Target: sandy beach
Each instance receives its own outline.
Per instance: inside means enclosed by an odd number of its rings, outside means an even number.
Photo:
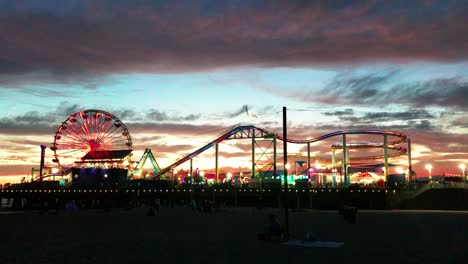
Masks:
[[[306,232],[312,233],[322,241],[345,242],[342,248],[323,248],[288,246],[275,242],[257,240],[257,233],[266,227],[269,213],[276,213],[282,218],[283,212],[277,209],[265,209],[261,211],[251,208],[224,208],[211,213],[200,213],[184,207],[174,208],[163,208],[154,216],[147,216],[148,208],[129,209],[114,209],[109,212],[101,210],[49,213],[41,214],[34,212],[0,214],[2,241],[0,245],[0,263],[269,263],[316,263],[321,260],[330,263],[342,263],[346,261],[353,263],[468,263],[468,212],[416,211],[358,211],[356,224],[346,223],[337,211],[322,211],[306,210],[290,213],[290,230],[292,239],[302,239]]]

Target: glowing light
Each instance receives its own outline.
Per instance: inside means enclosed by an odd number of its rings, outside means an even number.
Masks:
[[[459,166],[458,167],[464,172],[466,168],[466,165],[464,164],[459,164]]]
[[[124,166],[128,166],[129,165],[129,161],[127,160],[126,159],[123,163]]]
[[[399,167],[396,168],[397,173],[401,174],[405,173],[404,172],[403,168]]]
[[[429,174],[429,178],[433,177],[432,176],[432,172],[431,174],[433,167],[431,164],[426,164],[425,167]]]
[[[291,166],[290,165],[289,163],[285,165],[285,167],[288,171],[289,170]]]
[[[230,179],[232,178],[232,173],[230,172],[227,173],[227,178]]]
[[[199,173],[201,177],[204,177],[205,176],[205,172],[203,171],[202,171]]]
[[[320,170],[322,166],[321,165],[317,160],[315,164],[316,169]]]
[[[104,174],[104,178],[107,178],[109,176],[106,174]]]
[[[52,168],[51,172],[53,173],[51,174],[55,174],[59,172],[59,169],[57,168]]]
[[[459,164],[459,166],[458,166],[461,170],[462,174],[461,175],[463,178],[464,182],[466,181],[465,177],[465,173],[466,165],[464,164]]]

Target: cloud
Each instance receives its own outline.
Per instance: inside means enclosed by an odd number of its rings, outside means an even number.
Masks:
[[[392,121],[407,120],[424,119],[428,119],[435,118],[435,116],[427,111],[428,110],[407,110],[409,111],[399,112],[372,112],[364,113],[366,114],[362,117],[364,120],[368,120],[372,122],[383,122]]]
[[[128,122],[124,124],[129,129],[130,133],[149,133],[154,134],[187,135],[191,135],[204,134],[208,131],[220,131],[225,127],[209,124],[204,124],[196,125],[180,123],[152,123],[132,122]]]
[[[354,71],[349,71],[341,72],[322,88],[310,88],[300,93],[296,91],[283,92],[279,88],[269,91],[276,94],[289,97],[298,101],[310,103],[311,102],[332,105],[363,107],[370,107],[402,106],[412,108],[440,107],[447,108],[468,109],[468,82],[465,76],[461,76],[457,75],[445,78],[437,78],[425,77],[431,79],[417,81],[403,79],[408,76],[399,70],[383,70],[364,74]],[[344,112],[324,112],[323,115],[348,115],[353,112],[344,109]],[[410,114],[422,114],[414,112]],[[427,75],[431,73],[424,73]]]
[[[350,116],[354,115],[354,110],[352,109],[344,109],[346,110],[341,110],[329,112],[323,112],[322,114],[326,116],[340,116],[338,117],[345,116]]]
[[[332,0],[308,2],[300,0],[292,1],[267,1],[259,0],[243,1],[221,0],[191,1],[84,1],[64,0],[59,2],[27,0],[18,5],[5,1],[0,2],[0,81],[0,86],[22,86],[37,83],[79,84],[88,89],[94,89],[106,82],[111,74],[140,72],[163,73],[174,73],[204,71],[229,67],[321,66],[382,61],[462,61],[468,59],[468,53],[465,44],[468,40],[466,5],[459,1],[437,1],[429,6],[422,1],[413,1],[403,5],[397,2],[375,1],[350,1]],[[376,91],[363,88],[362,93],[371,94]]]
[[[146,148],[150,148],[152,150],[153,154],[159,157],[161,153],[166,155],[175,153],[186,152],[193,149],[198,146],[188,145],[178,145],[158,144],[145,144],[145,142],[139,142],[139,144],[135,144],[133,148],[143,150]]]
[[[152,109],[146,113],[146,117],[148,120],[161,122],[159,121],[192,121],[197,120],[199,119],[201,115],[199,114],[191,114],[183,116],[177,114],[171,115],[163,111],[158,110],[154,109]]]
[[[451,126],[459,127],[464,128],[468,128],[468,116],[463,116],[461,117],[460,117],[455,120],[451,123]]]
[[[230,118],[233,118],[245,113],[247,113],[246,110],[247,112],[249,107],[248,105],[244,105],[239,108],[239,109],[234,111],[234,112],[229,113],[226,115]]]

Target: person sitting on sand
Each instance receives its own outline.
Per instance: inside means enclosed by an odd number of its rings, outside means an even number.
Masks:
[[[261,240],[271,240],[272,237],[277,237],[281,238],[283,231],[279,218],[274,214],[269,215],[269,223],[264,233],[259,233],[258,235],[258,239]]]

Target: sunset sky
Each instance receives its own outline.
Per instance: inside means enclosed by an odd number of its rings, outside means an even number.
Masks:
[[[288,107],[290,138],[310,138],[338,130],[353,129],[377,129],[402,131],[412,139],[414,168],[419,175],[428,174],[423,168],[428,162],[434,166],[433,174],[451,173],[460,175],[459,163],[468,164],[468,7],[465,1],[442,0],[398,1],[326,1],[214,0],[195,1],[45,0],[0,1],[0,176],[0,182],[13,179],[5,176],[27,175],[32,167],[39,167],[40,143],[50,146],[58,126],[71,114],[84,109],[99,109],[113,113],[125,123],[132,136],[136,158],[147,147],[151,148],[162,167],[208,142],[230,127],[240,124],[253,124],[272,131],[281,132],[282,106]],[[221,167],[249,166],[249,142],[231,141],[221,144]],[[340,139],[313,144],[313,159],[330,157],[330,145]],[[210,150],[194,161],[209,170],[214,150]],[[291,146],[291,154],[305,154],[305,146]],[[48,147],[46,163],[51,165],[52,152]],[[356,137],[356,141],[381,140],[376,138]],[[245,106],[258,118],[246,116]],[[404,164],[406,156],[391,162]]]

